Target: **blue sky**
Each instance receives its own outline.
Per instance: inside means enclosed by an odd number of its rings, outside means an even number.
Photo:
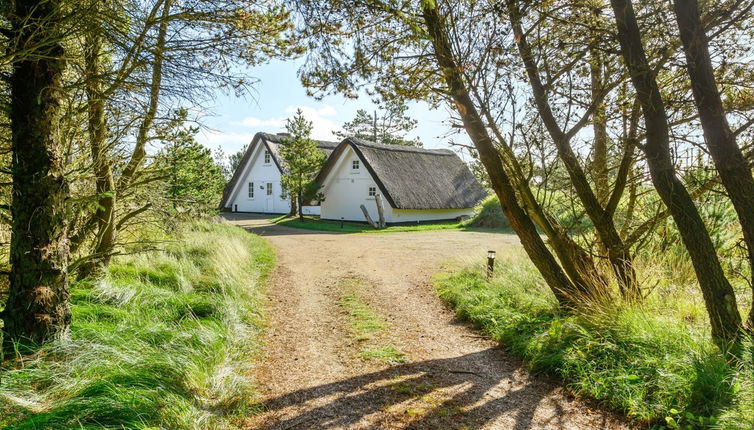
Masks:
[[[251,95],[241,99],[218,90],[214,106],[210,106],[213,114],[202,121],[209,127],[198,135],[199,142],[213,149],[220,148],[228,155],[241,149],[244,144],[249,142],[255,133],[261,131],[274,133],[284,131],[285,119],[291,116],[297,108],[302,108],[307,119],[314,123],[313,138],[325,140],[337,140],[332,132],[340,129],[343,123],[352,120],[358,108],[373,110],[373,104],[367,95],[355,100],[337,96],[329,96],[320,101],[307,96],[305,90],[296,76],[300,61],[274,61],[268,64],[251,69],[250,74],[261,80]],[[450,130],[447,124],[448,114],[445,109],[431,110],[426,103],[409,103],[409,115],[418,120],[418,127],[408,135],[409,139],[418,136],[427,148],[449,148],[447,134]],[[464,140],[462,135],[453,137],[459,141]]]

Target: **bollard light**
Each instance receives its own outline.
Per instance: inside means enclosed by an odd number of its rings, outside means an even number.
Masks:
[[[494,270],[494,263],[496,256],[496,251],[492,250],[489,250],[487,256],[487,279],[491,278]]]

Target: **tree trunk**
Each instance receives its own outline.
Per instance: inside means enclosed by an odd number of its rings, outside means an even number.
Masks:
[[[674,0],[674,7],[686,58],[688,70],[695,102],[698,109],[707,147],[714,162],[716,169],[737,213],[747,248],[751,274],[754,278],[754,176],[730,128],[715,79],[706,36],[700,17],[699,6],[697,0]],[[747,324],[749,329],[754,330],[754,300],[749,313]]]
[[[436,7],[427,2],[423,6],[423,18],[433,45],[435,58],[443,73],[443,78],[467,132],[479,154],[480,159],[489,174],[491,184],[500,201],[504,213],[519,237],[526,252],[539,271],[561,305],[570,306],[574,305],[573,300],[586,292],[583,285],[574,285],[565,274],[540,237],[534,224],[519,204],[509,178],[504,170],[502,161],[467,90],[458,66],[452,53],[450,43],[442,20]]]
[[[380,194],[376,194],[375,199],[375,201],[378,213],[379,219],[379,228],[382,229],[386,227],[386,224],[384,214],[384,206],[382,197]]]
[[[608,141],[606,111],[605,104],[603,100],[602,69],[603,60],[600,51],[595,47],[590,48],[590,66],[592,102],[595,106],[592,116],[593,140],[593,152],[592,169],[594,177],[595,188],[598,199],[603,206],[607,204],[609,197]]]
[[[304,221],[303,207],[303,195],[302,197],[303,192],[299,191],[296,196],[298,203],[298,209],[299,219],[300,221]]]
[[[708,231],[695,205],[683,183],[677,178],[670,152],[667,115],[659,88],[645,54],[633,6],[631,0],[611,0],[617,26],[622,55],[641,105],[646,129],[646,143],[644,148],[653,183],[658,193],[672,215],[691,260],[702,291],[711,324],[713,339],[724,349],[727,343],[739,340],[741,318],[737,308],[735,294],[723,271]]]
[[[12,178],[13,182],[10,257],[11,268],[9,297],[2,315],[4,322],[4,346],[9,349],[14,341],[43,342],[65,332],[70,323],[69,296],[67,273],[68,259],[68,222],[66,216],[66,207],[69,196],[69,186],[64,176],[58,128],[62,77],[65,64],[60,20],[62,13],[59,0],[16,0],[13,4],[12,32],[18,44],[29,50],[21,59],[13,62],[10,80],[11,101],[10,114],[12,141]]]
[[[360,207],[368,224],[372,227],[379,230],[379,226],[374,222],[369,214],[368,210],[364,204],[361,204]]]
[[[86,82],[85,88],[88,101],[88,129],[92,164],[95,176],[95,184],[98,205],[94,215],[96,220],[96,236],[91,258],[79,268],[79,278],[92,275],[108,265],[115,247],[116,230],[115,223],[115,190],[110,158],[107,147],[107,126],[105,116],[105,100],[102,94],[101,69],[101,38],[98,26],[86,34],[84,55]]]
[[[289,215],[292,216],[296,216],[297,212],[297,200],[296,196],[292,195],[290,195],[291,205],[291,209]]]
[[[145,114],[140,123],[137,133],[134,150],[119,179],[117,189],[121,192],[130,185],[143,162],[147,154],[145,149],[149,139],[149,132],[156,117],[159,104],[159,100],[162,87],[162,72],[169,19],[170,15],[171,0],[165,0],[160,18],[157,39],[153,50],[152,71],[149,99]]]
[[[559,157],[563,162],[575,191],[594,226],[600,241],[605,248],[623,297],[634,302],[642,297],[633,266],[633,258],[627,246],[623,243],[610,213],[605,210],[594,193],[582,168],[571,146],[571,134],[563,131],[557,121],[550,106],[545,88],[539,76],[539,71],[521,24],[522,17],[516,0],[507,0],[509,14],[519,52],[525,66],[539,115],[543,122],[557,149]]]
[[[500,154],[503,159],[505,168],[506,162],[510,167],[510,176],[512,185],[521,199],[523,208],[536,225],[542,230],[549,240],[549,245],[554,251],[564,271],[574,284],[583,285],[596,296],[608,299],[609,295],[607,288],[608,282],[604,275],[597,267],[591,255],[569,237],[555,219],[542,208],[531,190],[520,165],[515,155],[505,141],[504,137],[496,125],[488,110],[484,110],[490,128],[500,142]]]

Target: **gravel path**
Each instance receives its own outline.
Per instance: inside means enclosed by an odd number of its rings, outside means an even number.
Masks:
[[[448,263],[455,264],[484,259],[488,248],[501,253],[520,245],[514,235],[455,231],[441,231],[377,234],[336,234],[279,227],[260,217],[229,215],[230,221],[268,238],[278,251],[278,265],[269,283],[269,326],[265,335],[265,357],[255,375],[266,411],[249,419],[247,429],[548,429],[624,428],[619,420],[584,401],[574,398],[546,377],[529,375],[517,360],[510,357],[494,343],[459,321],[432,291],[431,276]],[[340,304],[345,294],[359,298],[385,323],[381,330],[365,339],[355,334],[349,311]],[[368,347],[390,348],[406,358],[391,361],[361,358],[359,353]]]

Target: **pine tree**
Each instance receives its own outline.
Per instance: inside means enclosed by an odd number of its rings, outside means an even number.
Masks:
[[[293,118],[287,120],[286,128],[291,137],[284,138],[280,150],[280,156],[285,165],[282,175],[282,188],[290,194],[292,201],[296,203],[299,219],[303,220],[302,205],[304,201],[317,197],[318,186],[313,182],[314,177],[321,168],[325,159],[324,153],[318,149],[316,142],[310,137],[313,126],[311,122],[305,119],[302,112],[299,108]]]

